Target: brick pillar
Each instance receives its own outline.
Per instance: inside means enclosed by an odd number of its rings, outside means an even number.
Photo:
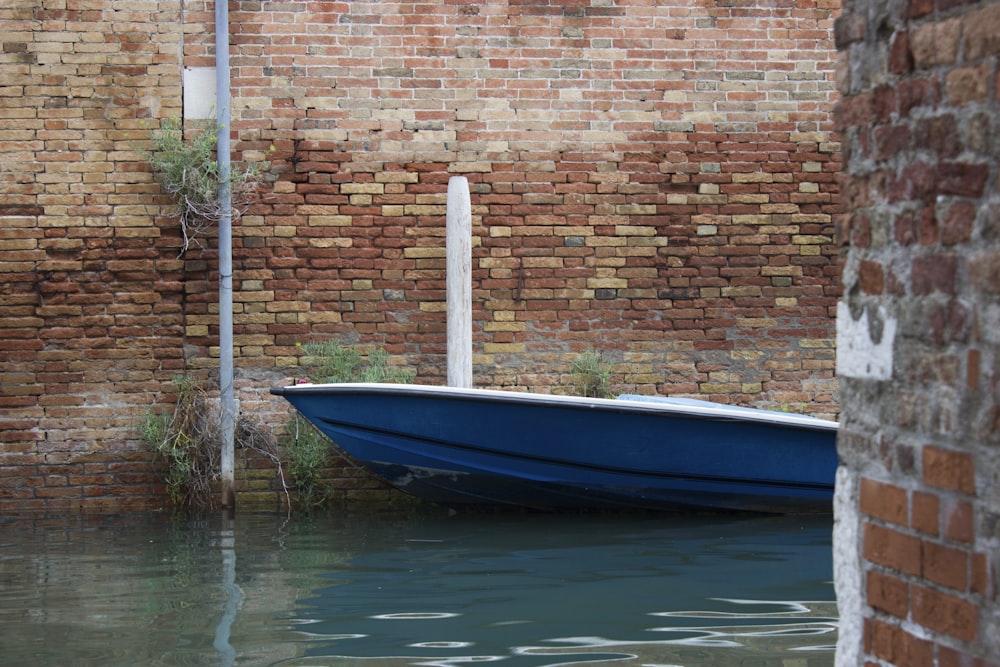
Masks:
[[[839,230],[846,254],[843,284],[845,296],[838,309],[838,362],[842,407],[836,526],[836,578],[842,621],[838,665],[1000,665],[1000,604],[996,595],[1000,557],[1000,158],[1000,2],[936,0],[846,0],[836,31],[841,102],[837,114],[843,141],[843,195],[846,214]]]

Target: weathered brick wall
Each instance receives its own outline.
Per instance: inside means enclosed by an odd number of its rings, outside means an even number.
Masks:
[[[178,5],[170,3],[43,2],[16,0],[0,7],[0,278],[0,507],[22,509],[110,506],[123,497],[132,505],[153,506],[163,502],[146,454],[136,447],[134,429],[143,410],[163,389],[163,381],[183,369],[184,271],[174,248],[161,245],[162,226],[171,222],[157,216],[161,199],[133,146],[147,138],[151,119],[178,113],[180,102],[179,39],[182,29]]]
[[[838,344],[844,418],[839,447],[845,466],[839,476],[836,542],[841,553],[837,579],[842,618],[839,665],[1000,665],[1000,602],[997,597],[1000,544],[1000,339],[997,335],[1000,311],[1000,125],[1000,3],[851,0],[837,24],[842,100],[837,117],[843,130],[844,198],[848,212],[843,237],[848,246]]]
[[[468,176],[474,209],[474,370],[477,385],[570,392],[572,356],[593,347],[613,361],[616,389],[677,394],[833,416],[838,413],[833,320],[840,276],[833,229],[837,206],[838,137],[832,132],[834,2],[647,2],[640,0],[507,0],[487,3],[349,2],[234,3],[231,8],[234,149],[239,157],[273,160],[265,199],[240,220],[234,231],[236,365],[242,410],[277,426],[286,408],[266,395],[266,386],[295,377],[300,343],[335,335],[350,343],[384,346],[431,383],[444,379],[444,203],[449,176]],[[132,425],[178,370],[209,378],[217,363],[217,277],[213,241],[177,260],[178,236],[168,206],[135,148],[162,119],[179,115],[184,94],[180,68],[213,65],[212,3],[27,2],[5,11],[1,107],[12,128],[0,135],[5,209],[2,256],[4,327],[18,333],[3,342],[5,475],[0,501],[44,502],[18,479],[31,476],[46,489],[51,471],[74,503],[90,491],[39,464],[43,451],[59,453],[58,465],[89,465],[122,493],[145,497],[156,490],[109,469],[125,458],[148,468]],[[79,373],[72,383],[48,379],[61,368]],[[58,298],[42,296],[59,284]]]

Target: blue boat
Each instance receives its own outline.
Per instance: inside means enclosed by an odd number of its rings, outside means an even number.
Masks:
[[[342,384],[305,384],[271,389],[282,396],[354,459],[399,490],[445,505],[501,505],[540,509],[606,509],[751,511],[773,513],[831,513],[836,464],[837,423],[806,416],[730,406],[698,400],[625,396],[613,400],[490,390],[395,384],[346,383]]]

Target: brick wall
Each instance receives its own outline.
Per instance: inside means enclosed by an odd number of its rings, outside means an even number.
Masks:
[[[840,478],[836,537],[843,551],[837,579],[842,618],[840,665],[1000,665],[1000,602],[997,597],[1000,544],[1000,392],[1000,340],[997,336],[1000,286],[1000,172],[1000,87],[996,69],[1000,54],[1000,3],[884,2],[877,0],[851,0],[838,21],[839,85],[844,97],[837,114],[843,131],[844,197],[848,210],[843,238],[848,245],[838,342],[842,353],[850,340],[854,357],[838,359],[844,413],[839,449],[845,465]]]
[[[481,2],[232,3],[231,10],[234,149],[238,158],[273,160],[265,197],[234,229],[236,366],[242,410],[276,426],[286,410],[263,390],[295,376],[300,342],[338,335],[348,343],[383,346],[418,370],[422,382],[444,381],[444,206],[449,176],[468,176],[474,210],[474,370],[477,386],[570,392],[572,356],[593,347],[613,361],[616,389],[684,395],[833,416],[839,411],[834,373],[834,318],[840,270],[834,237],[840,148],[830,115],[834,98],[833,1],[704,3],[591,0]],[[22,506],[49,504],[37,491],[62,485],[71,506],[92,492],[62,471],[79,464],[105,476],[92,493],[156,498],[156,486],[111,467],[135,464],[137,476],[149,470],[132,425],[178,370],[210,378],[217,365],[217,279],[213,239],[178,260],[179,237],[168,206],[136,150],[163,118],[180,115],[184,96],[181,69],[212,66],[214,34],[212,3],[20,2],[4,10],[0,110],[13,129],[0,131],[5,244],[0,252],[4,337],[0,367],[4,380],[2,501]],[[43,469],[43,453],[58,467]]]

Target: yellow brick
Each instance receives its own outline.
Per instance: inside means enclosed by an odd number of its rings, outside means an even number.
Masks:
[[[739,383],[703,383],[698,386],[701,394],[734,394],[739,393],[741,388]]]
[[[446,312],[447,308],[447,303],[444,301],[436,301],[432,302],[419,302],[419,309],[423,312]]]
[[[247,292],[241,291],[234,294],[233,301],[239,303],[264,302],[274,301],[274,291],[267,291]]]
[[[760,206],[761,213],[770,214],[793,214],[797,213],[799,209],[798,205],[790,203],[781,203],[777,204],[764,204]]]
[[[802,267],[796,266],[791,266],[775,267],[767,266],[761,268],[761,275],[771,277],[779,276],[794,277],[802,275]]]
[[[732,176],[733,183],[769,183],[774,181],[774,177],[771,173],[757,172],[753,172],[751,173],[734,173]]]
[[[800,245],[820,245],[832,243],[832,238],[827,236],[819,235],[793,235],[791,241],[793,244]]]
[[[738,214],[732,216],[733,223],[739,225],[762,225],[771,223],[773,219],[772,215],[750,214]]]
[[[410,259],[435,258],[442,258],[446,257],[446,248],[440,247],[416,247],[412,248],[404,248],[404,257]]]
[[[657,207],[653,204],[626,204],[624,205],[616,205],[615,209],[615,213],[619,215],[655,215],[657,212]]]
[[[822,132],[791,132],[789,136],[789,141],[797,143],[808,142],[819,143],[828,141],[830,137],[828,133]]]
[[[617,237],[612,238],[610,237],[591,237],[586,239],[586,247],[617,247],[626,245],[627,242],[625,238]]]
[[[552,268],[561,269],[563,266],[563,260],[558,257],[526,257],[522,259],[524,268]]]
[[[521,353],[524,351],[525,347],[523,343],[486,343],[484,346],[484,352],[488,354],[515,353]]]
[[[376,182],[381,183],[419,183],[419,175],[416,173],[396,171],[383,171],[376,173],[375,178]]]
[[[454,162],[449,165],[448,172],[457,174],[468,173],[488,173],[492,172],[492,163],[488,162]]]
[[[777,325],[776,319],[771,318],[737,318],[736,323],[738,327],[755,328],[771,328]]]
[[[299,214],[309,216],[316,215],[331,216],[339,214],[339,206],[335,205],[327,205],[305,204],[296,209]]]
[[[353,243],[353,239],[349,238],[331,237],[325,237],[321,238],[309,238],[309,246],[315,248],[341,248],[352,247]]]
[[[762,204],[770,201],[769,195],[765,194],[735,194],[730,197],[731,203],[738,204],[738,203],[751,204]]]
[[[655,236],[656,232],[655,228],[647,226],[618,225],[615,229],[616,236]]]
[[[591,278],[587,280],[587,287],[590,289],[622,289],[628,287],[628,281],[620,278]]]
[[[594,236],[594,231],[592,227],[576,226],[563,226],[555,229],[555,235],[567,237],[580,236]]]
[[[521,332],[526,330],[526,326],[524,322],[502,322],[494,321],[494,322],[485,322],[483,326],[485,332],[495,332],[499,331],[510,332]]]
[[[342,318],[341,313],[334,311],[312,311],[300,314],[300,322],[313,324],[324,323],[338,323],[342,322]]]
[[[441,216],[446,215],[447,209],[446,205],[424,205],[414,204],[414,205],[405,205],[405,215],[426,216]]]
[[[379,195],[385,193],[385,186],[381,183],[342,183],[340,187],[340,193],[346,195]]]

